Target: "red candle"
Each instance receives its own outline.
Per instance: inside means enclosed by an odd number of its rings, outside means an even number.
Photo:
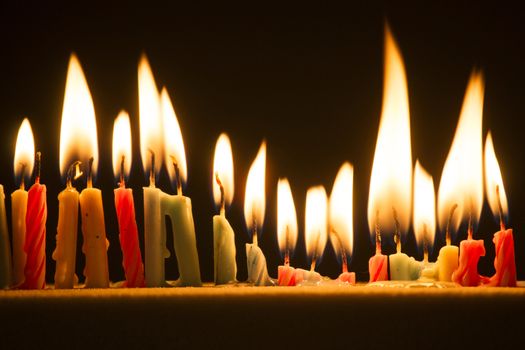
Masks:
[[[516,287],[516,269],[514,253],[514,248],[513,233],[512,229],[500,231],[494,234],[493,241],[495,245],[496,253],[494,264],[496,271],[495,275],[491,277],[488,285],[493,286],[497,286]]]
[[[27,255],[25,270],[25,280],[23,288],[28,289],[45,289],[45,283],[46,258],[45,251],[47,210],[46,195],[46,186],[40,184],[39,171],[40,161],[37,153],[37,175],[34,183],[28,192],[28,199],[26,219],[26,238],[24,246],[24,250]]]
[[[452,281],[463,286],[477,286],[488,281],[487,278],[478,274],[477,266],[480,257],[485,255],[484,240],[474,240],[470,233],[468,239],[461,241],[460,246],[459,267],[452,273]]]
[[[386,255],[382,255],[380,251],[370,258],[369,263],[369,270],[370,278],[369,282],[383,281],[388,280],[388,273],[387,268],[388,264]]]
[[[289,266],[290,265],[282,265],[278,266],[278,285],[281,286],[295,286],[296,284],[296,272],[294,268]]]

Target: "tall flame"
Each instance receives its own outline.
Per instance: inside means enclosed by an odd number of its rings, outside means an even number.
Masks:
[[[24,117],[18,132],[15,150],[14,163],[14,173],[16,179],[24,179],[31,176],[33,170],[35,154],[35,148],[33,135],[30,123],[28,119]]]
[[[353,227],[353,172],[354,174],[353,166],[346,161],[341,167],[336,177],[330,197],[329,209],[330,235],[330,240],[335,252],[340,255],[343,247],[347,255],[351,256],[353,251],[353,240],[354,236]]]
[[[485,188],[487,197],[491,210],[495,217],[499,216],[499,203],[501,204],[502,216],[508,216],[508,205],[507,198],[503,183],[500,167],[495,152],[492,136],[490,132],[489,132],[486,139],[485,146]],[[498,198],[499,196],[499,202],[498,204]]]
[[[76,55],[72,54],[70,58],[67,76],[62,116],[60,136],[60,169],[62,177],[64,178],[71,164],[76,161],[81,161],[86,166],[92,156],[94,158],[91,170],[95,176],[98,165],[98,151],[96,121],[95,113],[92,98],[80,63]]]
[[[166,164],[169,176],[173,183],[176,179],[176,175],[174,163],[177,165],[181,182],[186,184],[187,178],[187,168],[185,152],[181,130],[169,95],[166,88],[163,88],[161,94],[161,108],[163,120],[164,138],[164,146],[165,164]]]
[[[138,73],[139,104],[140,140],[141,155],[144,172],[148,175],[151,169],[151,151],[155,156],[155,173],[158,174],[161,168],[163,157],[163,145],[162,120],[160,110],[160,104],[159,95],[152,71],[146,56],[144,54],[139,62]]]
[[[266,161],[266,142],[263,140],[257,155],[250,168],[247,179],[246,186],[244,206],[244,212],[245,222],[248,230],[251,232],[256,229],[259,235],[264,222],[265,210],[265,183]]]
[[[129,116],[126,111],[122,110],[114,121],[112,151],[112,156],[114,176],[117,178],[122,175],[126,179],[129,175],[131,166],[132,156],[131,129]],[[123,162],[123,170],[122,167],[122,160]],[[121,174],[122,170],[125,173]]]
[[[213,189],[214,200],[217,206],[219,206],[221,202],[221,190],[216,178],[218,177],[223,187],[225,206],[229,206],[233,200],[234,190],[234,179],[233,162],[232,149],[229,137],[226,133],[222,133],[219,137],[216,144],[213,167],[212,187]]]
[[[408,95],[405,70],[402,57],[392,35],[387,26],[385,34],[385,49],[383,106],[371,177],[368,207],[368,220],[370,233],[374,236],[376,223],[383,232],[392,231],[395,225],[394,212],[395,210],[401,233],[406,233],[409,229],[412,194],[412,165]]]
[[[414,171],[414,196],[413,211],[414,209],[413,223],[416,240],[418,247],[421,251],[425,243],[429,249],[431,249],[434,241],[436,228],[435,207],[435,192],[433,179],[417,160]]]
[[[277,197],[277,234],[279,246],[282,255],[286,255],[286,253],[293,253],[296,245],[298,233],[298,228],[296,210],[290,185],[287,179],[283,178],[278,180]]]
[[[319,259],[322,257],[327,241],[327,195],[324,186],[317,186],[308,189],[306,197],[305,220],[305,232],[306,248],[308,259],[311,260]]]
[[[482,143],[482,118],[484,87],[483,74],[473,71],[466,92],[458,124],[452,145],[443,169],[438,194],[438,215],[440,229],[444,230],[447,226],[452,208],[457,204],[457,209],[450,220],[450,226],[451,232],[456,232],[462,220],[467,221],[471,216],[473,227],[477,224],[481,213],[483,197]]]

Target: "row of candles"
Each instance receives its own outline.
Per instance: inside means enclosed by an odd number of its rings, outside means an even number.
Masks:
[[[513,231],[505,228],[504,218],[509,210],[491,135],[487,135],[484,156],[482,150],[482,116],[484,83],[480,72],[473,72],[468,86],[455,137],[443,171],[438,193],[439,226],[446,232],[446,246],[442,247],[436,263],[428,263],[428,248],[433,245],[436,228],[436,200],[433,180],[418,161],[413,168],[410,141],[410,125],[405,70],[400,51],[387,28],[385,43],[385,80],[381,121],[372,170],[368,208],[368,218],[371,237],[376,243],[376,253],[369,261],[370,282],[389,280],[452,281],[464,286],[516,286]],[[113,190],[127,287],[160,287],[170,285],[165,281],[164,263],[169,254],[166,244],[165,216],[170,217],[180,277],[174,286],[202,286],[191,202],[182,192],[187,173],[183,138],[172,103],[165,87],[159,92],[147,59],[143,55],[138,68],[139,94],[140,145],[143,167],[149,178],[149,186],[143,188],[145,258],[143,262],[139,241],[132,190],[124,185],[131,166],[131,137],[129,116],[123,110],[115,120],[113,133],[113,168],[120,185]],[[86,257],[85,286],[95,288],[110,287],[107,253],[109,243],[106,237],[101,191],[93,186],[93,178],[98,166],[98,151],[95,112],[87,83],[77,57],[72,54],[68,68],[60,137],[60,170],[67,187],[58,195],[59,215],[55,250],[52,257],[56,262],[54,288],[72,288],[79,282],[75,273],[79,206],[80,207],[83,241],[82,250]],[[278,202],[277,236],[284,263],[278,269],[278,280],[269,277],[264,254],[257,244],[265,214],[265,187],[266,145],[263,141],[248,174],[244,206],[245,223],[252,236],[252,243],[246,245],[248,280],[255,285],[275,285],[320,284],[326,279],[314,270],[329,240],[341,258],[342,270],[337,283],[355,284],[355,274],[347,270],[353,247],[353,166],[346,161],[338,172],[329,199],[324,186],[311,187],[306,193],[305,228],[306,251],[311,263],[310,270],[290,267],[290,256],[295,248],[298,237],[296,210],[290,184],[286,178],[279,179],[277,186]],[[0,184],[0,287],[34,289],[45,288],[45,242],[47,213],[46,188],[40,181],[41,153],[36,153],[29,120],[25,119],[19,129],[14,162],[15,174],[20,180],[20,188],[12,193],[12,259],[7,227],[3,188]],[[237,281],[236,252],[233,229],[226,218],[226,210],[233,200],[233,160],[231,144],[227,135],[221,134],[216,145],[212,181],[213,193],[219,212],[213,219],[214,263],[214,282],[219,285]],[[479,275],[476,265],[485,252],[483,240],[473,240],[475,223],[480,219],[484,188],[492,211],[500,218],[500,230],[494,236],[496,274],[490,278]],[[417,245],[423,246],[424,258],[421,263],[403,253],[401,244],[409,230],[411,213]],[[169,196],[154,185],[163,163],[177,192]],[[464,220],[468,220],[467,239],[461,242],[459,247],[452,245],[451,232],[457,231]],[[398,252],[387,257],[381,253],[382,240],[394,238]],[[81,176],[87,177],[87,188],[78,193],[73,184]],[[29,190],[25,192],[25,181],[34,171],[36,180]]]

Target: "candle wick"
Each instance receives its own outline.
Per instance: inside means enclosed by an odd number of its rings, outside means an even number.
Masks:
[[[153,150],[152,149],[148,149],[148,150],[150,153],[151,164],[149,180],[150,180],[150,182],[149,186],[151,187],[155,187],[155,154]]]
[[[311,265],[310,271],[314,272],[316,264],[318,256],[317,252],[320,238],[321,234],[319,231],[318,234],[316,237],[315,243],[313,249],[313,253]]]
[[[427,240],[428,236],[427,224],[425,222],[423,225],[423,261],[424,263],[428,263],[428,244]]]
[[[376,249],[376,254],[381,254],[381,236],[379,222],[379,210],[376,211],[375,229],[375,233]]]
[[[470,211],[469,211],[468,228],[468,240],[471,240],[473,235],[472,215],[472,210]]]
[[[41,169],[41,152],[39,151],[36,152],[35,169],[35,183],[40,183]]]
[[[397,212],[393,206],[392,208],[394,221],[395,223],[394,241],[396,244],[396,252],[399,253],[401,252],[401,241],[400,230],[400,226],[397,215]]]
[[[123,154],[121,158],[120,169],[120,187],[125,187],[124,172],[124,167],[125,157]]]
[[[68,169],[67,173],[66,182],[66,188],[71,190],[72,186],[72,181],[78,179],[83,173],[80,169],[80,165],[83,163],[79,161],[76,161],[72,163]]]
[[[502,205],[500,195],[500,189],[499,185],[496,185],[496,191],[498,207],[500,223],[500,229],[501,231],[505,231],[506,229],[506,227],[504,219]]]
[[[285,236],[285,249],[284,264],[285,266],[289,266],[290,262],[290,248],[289,243],[290,245],[289,238],[289,227],[290,226],[286,225]]]
[[[256,219],[254,214],[252,214],[253,220],[253,225],[252,238],[252,242],[254,246],[258,246],[258,239],[257,224]]]
[[[25,189],[25,177],[24,175],[26,167],[26,164],[20,162],[21,170],[21,176],[20,189],[23,190]]]
[[[175,172],[176,183],[177,185],[177,194],[181,196],[182,196],[182,184],[181,180],[180,171],[178,164],[175,157],[173,156],[170,156],[170,159],[171,157]]]
[[[220,215],[225,216],[225,200],[224,187],[220,179],[219,174],[220,173],[216,172],[215,177],[216,183],[218,184],[220,191]]]
[[[454,213],[458,206],[456,202],[451,208],[450,211],[449,217],[447,221],[446,232],[446,245],[449,246],[451,245],[451,240],[450,227],[453,216]]]
[[[348,268],[346,251],[343,245],[342,240],[340,236],[337,231],[332,228],[334,227],[330,227],[330,229],[333,234],[336,238],[339,244],[341,257],[342,259],[342,271],[343,273],[347,273],[348,272]]]
[[[92,188],[92,164],[93,166],[94,158],[92,157],[90,157],[88,162],[87,175],[87,188]]]

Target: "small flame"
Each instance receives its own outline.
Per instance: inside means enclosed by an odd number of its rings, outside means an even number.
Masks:
[[[28,119],[24,118],[19,129],[16,143],[14,161],[14,173],[16,179],[25,179],[31,176],[33,170],[35,154],[35,148],[33,135],[30,123]]]
[[[371,177],[368,207],[368,219],[370,235],[375,238],[375,228],[377,223],[383,234],[394,229],[395,223],[393,212],[396,213],[400,231],[403,234],[407,232],[410,224],[410,218],[412,194],[412,167],[410,123],[407,84],[405,70],[402,57],[392,35],[387,26],[386,31],[385,48],[383,106]]]
[[[229,137],[226,133],[222,133],[219,137],[216,144],[215,150],[213,170],[212,184],[214,199],[217,206],[220,206],[221,202],[221,192],[219,184],[217,182],[216,177],[218,177],[223,187],[225,206],[229,206],[233,200],[234,190],[234,179],[233,162],[232,149]]]
[[[131,132],[130,122],[128,113],[126,111],[122,110],[114,121],[112,150],[114,175],[117,179],[122,175],[125,179],[129,176],[131,165],[132,155]],[[123,170],[122,167],[122,162],[124,156]],[[122,170],[125,173],[121,174]]]
[[[315,260],[320,260],[324,251],[327,240],[327,195],[324,186],[317,186],[308,189],[306,197],[305,220],[305,235],[307,256],[310,261]]]
[[[187,179],[187,168],[185,152],[182,135],[179,123],[169,95],[166,88],[163,88],[161,94],[161,108],[163,120],[164,138],[164,144],[165,164],[166,164],[169,176],[172,182],[176,182],[176,174],[174,164],[176,164],[178,168],[181,183],[186,183]]]
[[[438,194],[438,215],[440,228],[444,231],[449,221],[451,209],[457,204],[457,209],[450,221],[450,232],[456,232],[462,220],[467,221],[471,216],[473,227],[477,224],[481,213],[483,197],[482,143],[482,120],[484,85],[483,76],[475,71],[471,76],[464,99],[458,124],[452,145],[443,169]]]
[[[82,68],[78,59],[74,53],[70,58],[67,76],[62,116],[60,136],[60,169],[62,177],[65,178],[68,170],[72,163],[76,161],[81,161],[86,167],[91,157],[93,157],[93,161],[91,169],[93,175],[96,175],[98,163],[98,152],[96,120],[93,102]]]
[[[432,248],[435,236],[436,223],[435,220],[435,192],[433,179],[417,160],[414,171],[414,213],[413,222],[416,241],[419,249],[421,252],[425,243],[429,250]]]
[[[163,158],[162,121],[160,110],[160,104],[159,95],[152,71],[146,56],[144,54],[140,61],[138,70],[139,106],[140,138],[141,157],[144,171],[148,177],[151,169],[151,152],[153,152],[155,157],[155,174],[158,174],[161,168]]]
[[[287,179],[283,178],[278,180],[277,199],[277,234],[280,251],[284,257],[287,253],[292,254],[296,245],[298,233],[298,228],[296,210],[290,185]]]
[[[504,217],[508,217],[508,205],[506,193],[504,187],[501,173],[499,163],[496,156],[492,136],[490,132],[489,132],[486,139],[485,148],[485,188],[487,197],[492,213],[499,219],[499,203],[501,204],[501,213]],[[498,197],[499,195],[499,202],[498,204]],[[495,189],[498,188],[498,191]]]
[[[260,234],[264,221],[265,211],[265,183],[266,161],[266,142],[263,140],[257,155],[250,168],[247,179],[246,186],[244,206],[244,213],[246,226],[250,233],[256,228],[258,234]],[[253,226],[255,222],[256,227]]]
[[[350,163],[345,162],[341,167],[336,177],[330,197],[329,213],[330,227],[330,240],[335,252],[340,256],[343,248],[348,256],[351,256],[353,251],[353,240],[354,236],[353,229],[353,176],[354,172],[353,167]]]

